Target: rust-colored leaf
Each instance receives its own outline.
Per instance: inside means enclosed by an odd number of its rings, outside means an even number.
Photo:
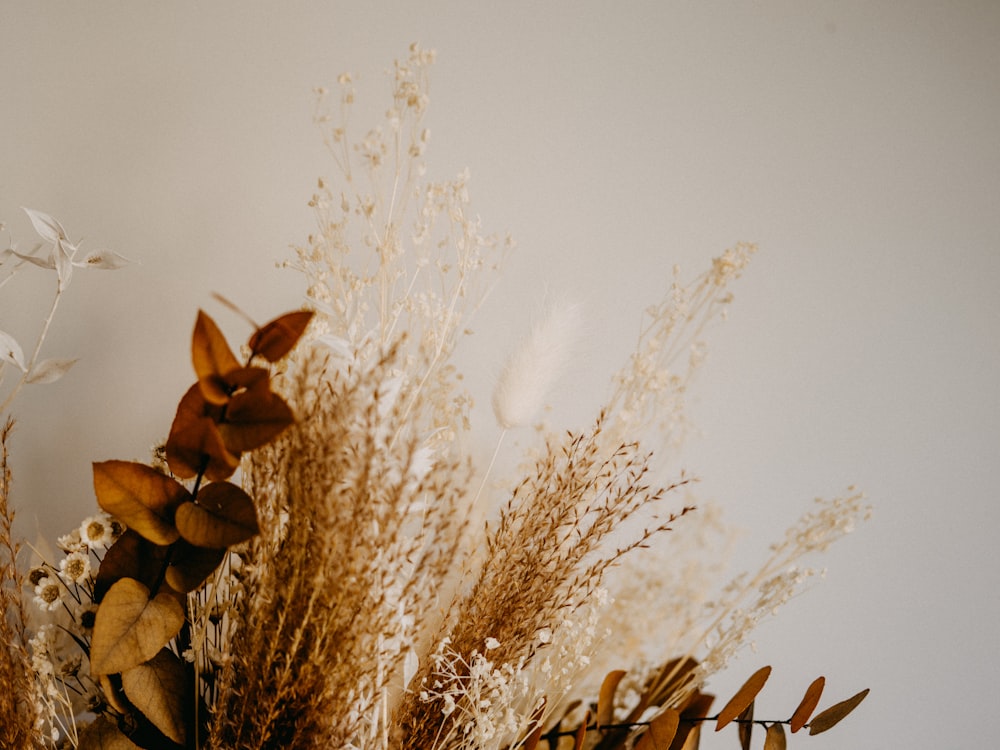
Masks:
[[[285,314],[259,328],[250,338],[248,344],[254,356],[261,356],[271,362],[276,362],[290,351],[304,332],[314,314],[310,311],[299,311]]]
[[[780,723],[775,723],[768,726],[766,732],[764,746],[763,750],[786,750],[786,736],[783,728]]]
[[[753,719],[755,702],[753,700],[737,718],[738,723],[737,728],[738,737],[742,750],[749,750],[751,743],[754,728]]]
[[[530,733],[520,745],[521,750],[536,750],[540,743],[543,730],[542,717],[543,719],[546,703],[544,697],[541,703],[532,714],[531,721],[533,728]]]
[[[771,666],[765,666],[755,672],[744,684],[730,700],[719,713],[716,725],[716,731],[720,730],[739,716],[756,697],[766,682],[771,672]]]
[[[184,479],[191,478],[203,470],[206,477],[214,481],[226,479],[234,473],[239,464],[239,455],[228,450],[216,422],[223,417],[221,408],[213,406],[206,401],[199,387],[196,383],[185,393],[179,404],[166,445],[167,462],[172,473]]]
[[[226,549],[212,549],[193,546],[182,539],[173,546],[169,565],[167,569],[165,579],[169,586],[177,591],[186,593],[196,590],[218,567],[226,556]]]
[[[136,745],[123,734],[116,725],[104,716],[98,716],[96,720],[84,728],[80,734],[77,750],[142,750]]]
[[[701,723],[690,725],[686,732],[683,733],[679,731],[677,736],[674,742],[671,746],[670,750],[698,750],[700,746]]]
[[[255,387],[241,392],[233,396],[228,405],[224,422],[219,425],[219,430],[226,448],[234,454],[252,450],[268,443],[294,422],[293,414],[287,405],[280,397],[264,387]]]
[[[182,538],[197,547],[224,548],[247,541],[259,532],[254,504],[250,496],[239,487],[229,482],[215,482],[202,487],[197,496],[196,501],[182,504],[176,511],[175,522]]]
[[[635,750],[669,750],[678,731],[680,719],[680,713],[674,709],[666,709],[653,718],[646,731],[639,739],[635,746]]]
[[[179,537],[173,522],[174,511],[180,503],[190,498],[190,493],[175,480],[143,464],[123,461],[106,461],[93,464],[93,481],[98,504],[106,511],[117,517],[130,528],[151,541],[163,545],[169,545]]]
[[[869,692],[867,688],[853,696],[826,709],[813,718],[809,725],[809,734],[814,735],[829,730],[848,715],[862,702]]]
[[[169,650],[163,649],[148,661],[126,670],[122,674],[123,691],[131,703],[164,735],[180,745],[184,745],[186,737],[184,712],[187,701],[185,667],[179,658]]]
[[[795,733],[805,726],[816,707],[817,706],[825,685],[825,678],[821,676],[813,681],[809,686],[797,708],[795,710],[790,720],[790,729],[792,733]]]
[[[185,620],[184,609],[175,597],[168,593],[161,593],[150,599],[149,588],[132,578],[123,578],[110,587],[97,611],[91,645],[91,673],[95,675],[119,673],[149,660],[179,632]]]
[[[574,750],[582,750],[585,741],[587,730],[587,725],[589,724],[591,716],[589,709],[585,714],[585,715],[581,724],[577,730],[574,737]]]
[[[598,729],[613,722],[614,704],[615,693],[618,685],[626,673],[624,670],[613,670],[606,675],[601,685],[597,704],[596,719],[596,724]]]
[[[165,564],[170,547],[157,545],[147,540],[131,529],[127,529],[106,552],[97,573],[94,588],[94,601],[99,604],[108,590],[114,583],[123,578],[132,578],[151,588],[158,579]]]
[[[227,375],[240,368],[240,364],[214,321],[204,311],[199,310],[192,339],[192,360],[204,398],[210,403],[221,404],[229,400],[225,380]]]

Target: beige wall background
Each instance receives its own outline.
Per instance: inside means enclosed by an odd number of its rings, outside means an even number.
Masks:
[[[430,169],[444,178],[470,166],[472,197],[488,228],[513,232],[521,245],[482,313],[466,362],[482,403],[503,352],[547,292],[562,291],[586,303],[591,335],[556,415],[570,426],[590,420],[611,371],[627,352],[642,308],[660,297],[675,262],[694,274],[737,239],[757,241],[762,249],[738,285],[730,320],[710,333],[711,357],[695,391],[694,417],[702,432],[678,461],[703,479],[698,491],[723,505],[730,521],[746,530],[735,562],[750,565],[816,495],[833,496],[853,482],[865,490],[876,510],[873,520],[826,555],[827,579],[759,630],[756,653],[747,652],[714,687],[733,690],[758,665],[773,663],[776,675],[759,710],[783,712],[816,674],[826,674],[831,697],[871,686],[873,694],[852,719],[827,736],[794,739],[795,746],[812,748],[987,747],[995,740],[990,720],[999,702],[1000,563],[994,549],[1000,514],[1000,10],[995,2],[594,2],[170,2],[2,2],[0,9],[0,219],[23,248],[34,242],[22,205],[53,213],[72,234],[137,260],[124,271],[75,277],[45,352],[82,360],[60,384],[25,392],[16,409],[15,480],[25,533],[55,537],[91,512],[90,461],[139,457],[167,430],[176,401],[191,379],[186,352],[196,309],[221,291],[261,320],[300,302],[301,280],[272,266],[313,227],[307,202],[317,177],[334,173],[311,121],[312,86],[332,84],[345,69],[358,73],[361,96],[378,113],[387,88],[381,73],[415,41],[439,51],[432,79]],[[42,323],[48,278],[20,279],[0,291],[0,327],[28,340]],[[706,747],[732,746],[729,735],[707,740]]]

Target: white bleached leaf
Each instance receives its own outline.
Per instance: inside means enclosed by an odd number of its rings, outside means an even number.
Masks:
[[[47,359],[38,363],[32,368],[31,372],[28,376],[26,382],[34,384],[46,384],[54,382],[60,379],[79,360],[75,359]]]
[[[108,250],[102,250],[88,253],[82,261],[77,260],[73,261],[73,265],[78,267],[95,268],[105,270],[112,270],[120,268],[132,262],[129,259],[115,252]]]
[[[48,257],[38,257],[34,255],[20,253],[14,250],[14,255],[24,261],[26,261],[43,268],[50,269],[55,269],[55,264],[51,252]]]
[[[55,264],[60,288],[65,289],[68,285],[71,278],[73,269],[72,258],[76,248],[70,244],[60,241],[56,243],[54,255]]]
[[[411,681],[418,671],[419,663],[419,659],[415,651],[412,648],[407,650],[404,660],[403,669],[403,683],[404,687],[408,686]]]
[[[27,371],[24,362],[24,356],[21,347],[16,340],[10,335],[0,330],[0,360],[6,361],[15,365],[23,371]]]
[[[52,243],[67,239],[65,231],[59,222],[48,214],[31,209],[25,208],[24,209],[32,223],[36,232],[44,239]]]

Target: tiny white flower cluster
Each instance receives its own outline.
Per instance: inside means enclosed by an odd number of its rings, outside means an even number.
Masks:
[[[451,648],[450,639],[444,638],[433,657],[434,669],[418,696],[425,702],[440,701],[442,717],[450,717],[442,723],[442,732],[436,740],[439,746],[485,748],[502,747],[512,741],[525,726],[532,710],[530,688],[524,660],[514,664],[495,664],[485,653],[474,649],[467,660]],[[496,650],[502,646],[497,639],[489,637],[484,640],[484,652]]]

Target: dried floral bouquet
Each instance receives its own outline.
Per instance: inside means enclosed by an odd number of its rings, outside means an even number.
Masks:
[[[756,574],[739,576],[708,600],[720,532],[714,512],[692,506],[690,480],[682,474],[665,484],[654,480],[684,435],[684,389],[702,359],[702,331],[731,301],[728,285],[745,267],[754,247],[738,244],[688,285],[676,276],[663,302],[649,309],[635,351],[613,379],[611,396],[586,430],[553,433],[539,427],[539,446],[523,458],[521,479],[504,484],[468,459],[473,405],[452,357],[510,242],[485,234],[470,210],[466,175],[438,183],[425,179],[427,76],[434,55],[416,46],[392,70],[392,101],[384,122],[355,144],[347,132],[355,85],[348,74],[338,80],[339,97],[320,90],[316,118],[339,173],[335,184],[322,182],[312,199],[318,229],[287,263],[307,279],[307,307],[258,326],[235,352],[211,316],[198,313],[190,352],[197,380],[182,396],[166,440],[147,464],[107,459],[92,467],[99,511],[57,542],[64,557],[23,566],[24,549],[14,536],[7,446],[13,422],[1,432],[0,559],[4,646],[0,659],[0,747],[5,748],[479,748],[696,748],[702,724],[733,725],[744,749],[757,725],[768,749],[785,747],[785,730],[825,731],[853,710],[867,690],[815,714],[824,684],[818,677],[786,719],[754,720],[754,701],[771,672],[761,667],[717,713],[704,684],[738,650],[757,621],[787,601],[811,573],[799,560],[845,534],[866,511],[858,493],[820,504],[791,528]],[[579,314],[573,306],[556,306],[537,324],[501,373],[493,396],[495,458],[508,431],[533,424],[563,363]],[[49,255],[8,250],[2,258],[6,282],[29,263],[56,272],[58,302],[74,266],[118,267],[125,259],[103,252],[81,261],[59,222],[35,210],[28,214]],[[44,330],[28,362],[13,336],[0,332],[1,358],[22,373],[3,408],[6,415],[21,384],[54,380],[70,367],[67,360],[39,360]],[[32,626],[24,591],[46,618]]]

